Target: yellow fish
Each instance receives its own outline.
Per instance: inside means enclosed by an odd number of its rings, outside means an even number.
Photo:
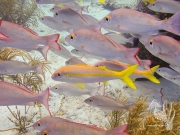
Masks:
[[[141,0],[146,4],[144,5],[153,4],[157,1],[155,0]]]
[[[105,5],[105,3],[106,5],[105,0],[99,0],[99,2]]]
[[[54,73],[51,78],[56,81],[68,82],[75,83],[91,83],[100,82],[104,82],[109,80],[120,79],[133,89],[136,89],[136,87],[133,82],[129,77],[134,71],[138,66],[139,65],[135,65],[131,66],[124,70],[120,72],[113,71],[106,69],[104,68],[106,67],[98,67],[86,65],[79,64],[77,65],[71,65],[60,68],[54,72]]]
[[[159,68],[159,65],[156,65],[158,66],[153,66],[155,67],[151,68],[151,70],[141,70],[137,69],[132,73],[131,78],[135,78],[133,79],[140,78],[144,78],[144,77],[155,83],[159,84],[161,82],[154,76],[154,72]],[[121,71],[129,67],[130,67],[130,65],[118,62],[112,61],[102,61],[97,63],[93,66],[97,66],[97,67],[101,66],[105,66],[106,69],[114,71]]]

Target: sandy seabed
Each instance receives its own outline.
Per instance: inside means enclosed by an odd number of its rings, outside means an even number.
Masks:
[[[90,106],[83,102],[86,98],[90,97],[87,95],[79,97],[67,97],[63,100],[61,99],[64,97],[51,92],[49,102],[50,110],[54,116],[59,116],[66,119],[85,124],[91,124],[99,126],[104,128],[107,121],[107,117],[108,111],[103,111],[98,108]],[[162,78],[160,78],[161,84],[157,85],[149,81],[142,81],[143,84],[152,88],[163,88],[163,99],[167,99],[171,101],[176,101],[179,97],[179,86]],[[93,16],[99,20],[100,19],[110,12],[110,11],[103,9],[102,5],[94,0],[86,0],[80,4],[85,5],[89,5],[89,14]],[[8,129],[15,128],[14,123],[10,122],[7,117],[8,117],[14,120],[13,116],[12,116],[7,107],[0,107],[0,130],[4,130]],[[51,29],[39,21],[37,26],[39,27],[31,28],[41,36],[58,33],[60,34],[61,38],[66,36],[69,33],[65,32],[61,32]],[[50,51],[48,53],[48,59],[51,63],[51,72],[53,73],[57,69],[65,65],[65,59],[57,55]],[[117,95],[121,90],[121,88],[125,85],[121,80],[109,81],[106,91],[106,95],[110,96]],[[47,72],[45,76],[46,76],[45,83],[42,88],[43,91],[48,87],[52,86],[59,83],[52,80],[51,77],[51,73]],[[44,12],[46,16],[51,16],[54,14],[49,11],[53,5],[38,5]],[[127,5],[133,8],[138,3],[134,0],[127,0],[125,1],[121,0],[123,5]],[[30,107],[28,113],[26,117],[30,118],[34,113],[38,112],[38,107]],[[0,132],[0,135],[15,135],[19,133],[15,130],[11,130],[4,132]],[[90,65],[94,64],[97,60],[82,58],[83,61]],[[34,135],[38,132],[32,128],[28,128],[26,135]],[[49,115],[47,111],[43,105],[41,106],[42,117]],[[40,119],[40,115],[36,115],[33,119],[31,125],[35,122]],[[40,53],[36,51],[32,51],[31,54],[36,56],[41,57]],[[25,107],[21,106],[17,106],[19,110],[20,108],[22,116],[24,113]],[[74,48],[71,46],[65,46],[69,51]],[[15,106],[10,106],[11,110],[16,112]],[[60,111],[59,109],[60,105],[62,101],[63,101]]]

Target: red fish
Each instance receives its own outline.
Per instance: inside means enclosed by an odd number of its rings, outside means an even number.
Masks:
[[[48,46],[54,48],[58,50],[60,50],[60,46],[57,42],[60,35],[58,34],[49,35],[45,36],[38,36],[38,34],[29,28],[18,24],[6,21],[0,20],[0,33],[9,38],[6,38],[0,38],[0,48],[7,46],[15,48],[24,49],[32,49],[39,44],[47,45]]]
[[[36,135],[129,135],[129,134],[125,132],[127,128],[127,124],[120,126],[114,128],[110,130],[105,130],[101,128],[92,125],[82,124],[73,122],[69,122],[63,121],[65,122],[60,122],[54,123],[50,125],[44,129],[39,133]]]
[[[38,94],[25,87],[21,86],[6,82],[0,81],[0,106],[17,105],[26,105],[32,102],[40,102],[45,106],[51,116],[51,114],[49,108],[48,102],[49,96],[49,88],[48,88],[44,91],[43,92]]]

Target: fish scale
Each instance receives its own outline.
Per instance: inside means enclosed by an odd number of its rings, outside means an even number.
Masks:
[[[119,79],[123,79],[121,80],[128,84],[131,88],[136,89],[136,88],[133,82],[128,76],[136,69],[138,65],[135,65],[128,68],[120,72],[111,71],[106,69],[104,69],[104,67],[99,68],[97,67],[86,65],[71,65],[67,66],[60,68],[55,71],[51,77],[53,80],[58,81],[76,83],[86,83],[103,82],[108,80]]]
[[[124,46],[113,41],[106,36],[98,32],[91,30],[85,29],[81,29],[75,31],[69,35],[65,37],[65,39],[68,43],[74,47],[79,50],[87,53],[90,54],[106,58],[107,59],[114,59],[133,64],[139,64],[139,62],[136,57],[137,52],[138,54],[139,48],[127,48]]]

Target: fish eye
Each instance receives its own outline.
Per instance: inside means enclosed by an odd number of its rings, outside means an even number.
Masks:
[[[152,38],[149,43],[153,48],[153,46],[154,40]]]
[[[93,102],[93,99],[91,98],[88,100],[91,102]]]
[[[70,34],[70,39],[73,40],[75,36],[74,34]]]
[[[129,86],[124,87],[127,89],[128,87]]]
[[[154,6],[155,6],[155,4],[151,4]]]
[[[61,74],[59,73],[56,75],[61,76]]]
[[[56,15],[58,15],[58,12],[56,12]]]
[[[40,18],[43,20],[44,20],[44,17]]]
[[[106,22],[110,22],[110,16],[106,16],[105,19]]]
[[[48,135],[48,131],[44,131],[43,135]]]
[[[173,79],[176,80],[175,76]]]
[[[56,89],[58,89],[57,85],[55,88]]]
[[[41,123],[39,122],[36,124],[39,126],[41,126]]]
[[[159,68],[159,73],[161,71]]]
[[[75,49],[75,51],[78,51],[78,49]]]

